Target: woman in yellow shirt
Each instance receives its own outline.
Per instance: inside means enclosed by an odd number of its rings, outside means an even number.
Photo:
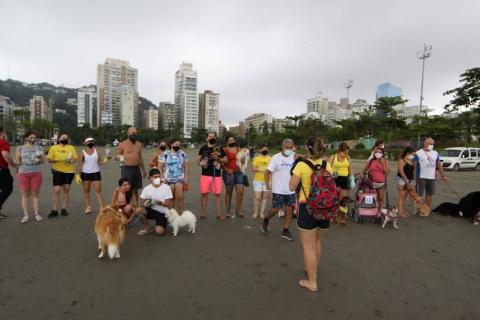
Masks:
[[[272,157],[268,155],[268,147],[264,145],[261,148],[261,154],[254,158],[252,165],[252,170],[254,173],[253,185],[255,197],[254,198],[254,212],[251,218],[258,218],[265,219],[264,212],[266,208],[267,200],[271,196],[271,191],[268,191],[265,182],[264,174],[272,158]]]
[[[49,150],[47,157],[48,161],[52,164],[53,184],[53,197],[52,210],[48,216],[48,218],[53,218],[58,216],[58,208],[60,204],[60,198],[63,189],[63,200],[61,212],[62,217],[69,215],[66,209],[68,205],[69,199],[70,186],[73,180],[75,171],[74,163],[77,159],[77,153],[74,147],[68,144],[69,136],[65,133],[59,135],[59,144],[52,146]]]
[[[299,200],[299,214],[297,220],[297,226],[299,230],[299,236],[303,250],[305,269],[307,273],[307,279],[303,279],[298,282],[300,286],[314,292],[318,291],[317,280],[317,269],[321,254],[321,240],[320,242],[321,231],[329,228],[330,220],[316,220],[308,211],[305,195],[309,194],[311,186],[311,176],[313,172],[309,165],[303,162],[299,162],[293,169],[289,185],[291,191],[297,190],[297,188],[301,183],[301,188],[298,194]],[[323,144],[320,138],[316,137],[308,140],[306,147],[307,151],[307,160],[316,165],[321,165],[325,162],[327,171],[333,173],[330,163],[323,159]]]
[[[346,142],[341,142],[339,146],[337,153],[333,155],[329,158],[329,162],[332,167],[334,174],[336,175],[335,180],[336,185],[340,193],[340,198],[348,197],[349,183],[350,185],[349,177],[353,175],[352,167],[352,163],[349,154],[348,156],[350,148]]]

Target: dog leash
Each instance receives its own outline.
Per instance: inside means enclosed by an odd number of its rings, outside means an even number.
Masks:
[[[449,186],[452,191],[456,194],[458,198],[462,198],[462,197],[450,183],[446,180],[444,180],[442,179],[443,182],[448,186]]]

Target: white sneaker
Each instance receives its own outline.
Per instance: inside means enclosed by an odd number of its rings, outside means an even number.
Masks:
[[[278,217],[281,218],[284,216],[285,216],[285,214],[283,210],[280,210],[278,213]]]

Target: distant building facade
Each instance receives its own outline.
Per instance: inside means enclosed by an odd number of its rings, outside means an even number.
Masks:
[[[175,98],[176,120],[178,124],[182,124],[183,128],[183,136],[187,139],[191,137],[191,132],[193,128],[198,128],[198,105],[197,82],[198,78],[197,75],[197,71],[193,70],[193,65],[190,63],[182,63],[175,75]]]
[[[175,106],[173,103],[169,102],[160,102],[159,107],[159,125],[161,129],[168,130],[172,129],[175,127],[176,119],[176,113]]]
[[[15,105],[11,100],[9,97],[4,96],[0,95],[0,120],[5,120],[10,119],[13,113],[13,108],[14,110]]]
[[[199,120],[198,127],[212,132],[219,133],[219,94],[205,89],[204,93],[199,94],[199,114],[198,118]]]
[[[145,110],[143,115],[144,117],[144,121],[143,119],[146,128],[157,130],[159,129],[158,124],[159,126],[159,122],[158,118],[159,114],[159,110],[156,108],[152,107],[151,109]]]
[[[397,97],[402,96],[402,89],[388,82],[387,82],[377,86],[376,99],[377,101],[379,98],[386,97]]]
[[[307,100],[307,113],[310,112],[316,112],[321,114],[325,114],[328,111],[329,105],[328,97],[320,93],[317,93],[314,97]]]
[[[136,68],[131,67],[128,61],[117,59],[107,58],[104,64],[99,64],[97,68],[97,90],[98,94],[97,103],[98,108],[97,113],[97,123],[102,124],[109,124],[116,125],[129,124],[134,125],[138,111],[138,72]],[[133,108],[132,112],[122,108]],[[125,120],[121,117],[125,115]]]
[[[53,119],[53,111],[43,96],[33,96],[30,100],[29,110],[30,112],[30,120],[32,121],[36,119],[44,119],[50,121],[54,120]]]
[[[273,120],[273,116],[270,114],[261,113],[257,113],[245,118],[245,129],[247,130],[251,127],[253,126],[257,131],[261,131],[265,122],[270,126]]]
[[[88,125],[92,128],[98,127],[97,118],[96,111],[97,113],[97,95],[95,87],[83,87],[78,90],[77,95],[76,103],[77,103],[77,127],[83,127],[84,125]]]

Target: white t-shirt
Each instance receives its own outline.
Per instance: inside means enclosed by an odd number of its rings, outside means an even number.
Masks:
[[[423,149],[421,149],[416,152],[416,157],[414,158],[418,163],[420,169],[419,177],[425,179],[436,179],[436,171],[437,161],[439,161],[439,157],[438,152],[433,150],[431,151],[426,151]]]
[[[291,176],[290,171],[292,167],[295,160],[293,154],[288,157],[285,156],[281,153],[276,153],[272,158],[267,168],[272,174],[271,181],[272,179],[272,193],[286,195],[291,194],[295,193],[289,190],[289,183]]]
[[[142,191],[140,198],[146,200],[154,200],[158,202],[163,202],[169,199],[173,199],[173,195],[170,187],[166,184],[162,184],[158,187],[155,187],[151,184],[147,185]],[[161,212],[167,215],[168,211],[168,208],[155,203],[151,208],[156,211]]]

